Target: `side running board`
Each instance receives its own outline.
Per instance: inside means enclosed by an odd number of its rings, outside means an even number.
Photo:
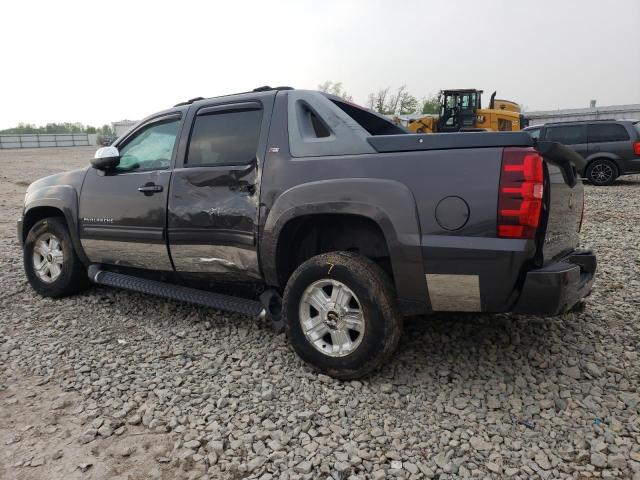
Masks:
[[[195,304],[220,310],[238,313],[246,315],[264,317],[267,312],[261,303],[257,301],[191,288],[129,275],[100,270],[99,265],[90,265],[88,269],[89,278],[95,283],[134,291],[178,301]]]

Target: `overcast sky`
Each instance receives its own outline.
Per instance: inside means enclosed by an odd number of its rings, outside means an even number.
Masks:
[[[22,122],[41,124],[66,121],[99,124],[122,119],[137,119],[194,96],[214,96],[248,90],[261,85],[284,85],[313,89],[326,80],[341,81],[357,103],[365,104],[368,93],[382,87],[406,84],[410,92],[419,97],[447,88],[484,88],[486,101],[494,89],[499,97],[518,101],[529,110],[586,107],[592,98],[600,105],[640,103],[640,0],[538,0],[534,2],[499,0],[418,1],[334,0],[281,2],[240,0],[236,1],[78,1],[3,1],[0,31],[0,130]]]

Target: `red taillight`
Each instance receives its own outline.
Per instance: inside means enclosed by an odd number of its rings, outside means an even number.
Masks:
[[[640,156],[640,142],[635,142],[633,145],[634,154]]]
[[[505,148],[503,152],[498,205],[498,226],[497,231],[498,237],[528,239],[535,238],[536,231],[540,223],[544,190],[543,159],[533,148]]]

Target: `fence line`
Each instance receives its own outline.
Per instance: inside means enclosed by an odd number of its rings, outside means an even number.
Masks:
[[[87,133],[81,134],[18,134],[0,135],[0,149],[40,148],[45,147],[59,147],[82,146],[91,146]]]

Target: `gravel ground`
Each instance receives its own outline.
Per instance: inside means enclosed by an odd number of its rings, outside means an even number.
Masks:
[[[609,188],[586,187],[587,202],[582,239],[599,254],[598,278],[584,313],[549,318],[503,315],[437,315],[408,321],[397,353],[381,371],[362,381],[340,382],[312,372],[297,359],[284,338],[253,319],[106,288],[94,288],[81,295],[59,301],[36,297],[25,281],[15,227],[26,185],[40,176],[86,164],[92,150],[76,149],[0,151],[0,236],[0,478],[188,478],[236,479],[359,478],[640,478],[640,369],[638,359],[640,324],[640,215],[637,208],[640,191],[640,176],[625,177]]]

